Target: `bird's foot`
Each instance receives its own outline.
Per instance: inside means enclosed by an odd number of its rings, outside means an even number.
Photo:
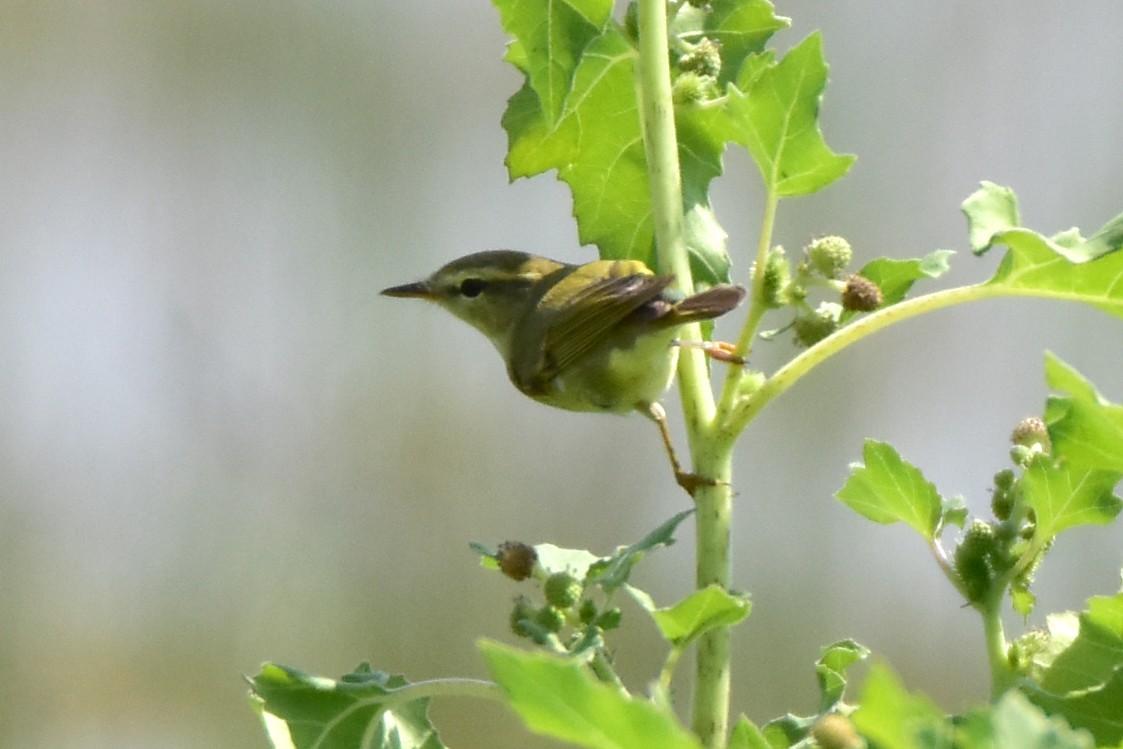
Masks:
[[[713,359],[738,366],[747,366],[747,359],[743,356],[738,354],[735,344],[724,341],[684,341],[675,339],[671,344],[684,348],[692,348],[701,350]]]

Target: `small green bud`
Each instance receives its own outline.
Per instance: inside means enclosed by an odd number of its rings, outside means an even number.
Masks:
[[[688,71],[678,75],[672,87],[672,99],[674,103],[679,105],[703,102],[716,97],[717,89],[713,78]]]
[[[717,78],[721,70],[721,42],[707,38],[703,38],[689,51],[678,59],[678,66],[682,71],[695,73],[712,80]]]
[[[805,249],[809,266],[811,270],[826,278],[837,278],[850,264],[852,257],[852,250],[848,241],[841,237],[835,236],[826,236],[812,241]]]
[[[848,277],[841,295],[841,302],[844,309],[851,311],[867,312],[875,310],[880,307],[884,299],[881,289],[872,281],[858,274],[853,274]]]
[[[501,571],[508,577],[514,580],[519,581],[526,579],[531,575],[537,562],[537,553],[533,547],[527,544],[519,542],[502,542],[497,549],[497,560]]]
[[[1028,674],[1033,664],[1033,658],[1046,651],[1050,643],[1050,636],[1045,630],[1035,629],[1027,632],[1012,642],[1008,650],[1008,659],[1011,666],[1017,671],[1024,674]]]
[[[1015,445],[1023,446],[1038,451],[1047,453],[1051,452],[1051,442],[1046,425],[1039,417],[1026,417],[1017,424],[1012,433],[1011,440]]]
[[[837,330],[842,309],[837,303],[822,302],[813,313],[802,313],[796,317],[793,323],[793,329],[797,343],[805,347],[810,347]]]
[[[534,620],[541,628],[550,633],[557,633],[565,626],[565,614],[558,609],[548,605],[539,609]]]
[[[1004,469],[994,475],[994,488],[991,500],[991,510],[997,520],[1007,520],[1013,509],[1015,498],[1015,473],[1009,469]]]
[[[867,745],[857,733],[853,725],[847,717],[837,713],[829,713],[819,718],[811,729],[811,735],[821,749],[858,749]]]
[[[789,291],[791,284],[791,267],[782,247],[778,246],[771,249],[768,253],[764,270],[762,290],[762,301],[767,307],[776,308],[784,306],[791,301]]]
[[[581,602],[578,612],[578,617],[582,624],[588,625],[594,622],[599,612],[596,605],[592,600],[587,599]]]
[[[615,629],[620,626],[622,619],[622,611],[618,607],[614,607],[605,611],[597,618],[596,623],[601,629],[607,631]]]
[[[1032,463],[1039,460],[1048,460],[1049,453],[1043,449],[1042,444],[1038,443],[1030,447],[1024,445],[1018,444],[1013,445],[1010,450],[1010,457],[1013,463],[1023,468],[1029,468]]]
[[[974,603],[985,597],[993,582],[993,573],[991,565],[991,556],[995,549],[995,535],[993,526],[981,520],[975,520],[968,529],[963,539],[957,547],[954,556],[954,567],[964,585],[968,601]]]
[[[516,635],[522,637],[531,636],[526,628],[527,622],[532,622],[536,619],[537,613],[537,609],[527,597],[520,596],[515,599],[515,603],[510,614],[509,621],[509,625],[512,632]]]
[[[583,592],[583,587],[580,581],[568,572],[556,572],[549,576],[544,585],[544,592],[547,602],[555,608],[563,610],[571,608],[580,600]]]

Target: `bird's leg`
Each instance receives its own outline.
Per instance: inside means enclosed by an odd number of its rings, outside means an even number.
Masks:
[[[639,410],[657,424],[677,483],[693,498],[697,489],[702,486],[716,486],[719,482],[715,479],[700,476],[684,470],[681,465],[674,447],[665,411],[660,403],[652,403]]]
[[[739,366],[747,366],[747,359],[736,353],[736,346],[730,342],[720,341],[685,341],[675,339],[671,344],[679,347],[700,349],[713,359]]]

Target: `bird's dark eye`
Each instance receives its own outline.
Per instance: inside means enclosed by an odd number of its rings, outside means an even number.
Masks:
[[[464,279],[459,286],[459,293],[466,298],[472,298],[476,297],[483,292],[487,284],[483,279],[473,277]]]

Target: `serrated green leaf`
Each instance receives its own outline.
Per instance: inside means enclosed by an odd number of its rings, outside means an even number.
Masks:
[[[1051,353],[1047,353],[1045,364],[1046,381],[1051,389],[1068,394],[1050,397],[1046,407],[1046,419],[1055,454],[1065,461],[1095,468],[1123,473],[1123,406],[1111,403],[1101,395],[1089,381],[1073,368]]]
[[[644,594],[636,599],[648,610],[664,637],[677,647],[683,647],[701,635],[715,628],[737,624],[749,615],[751,603],[747,597],[732,594],[717,585],[711,585],[694,592],[675,605],[667,608],[654,608],[649,597]]]
[[[395,690],[408,685],[404,678],[374,671],[366,664],[338,680],[308,674],[293,668],[267,663],[250,682],[254,699],[274,747],[315,747],[319,749],[353,749],[359,747],[394,749],[443,749],[443,745],[427,716],[428,698],[405,701],[394,695]]]
[[[495,679],[507,693],[509,702],[530,730],[581,746],[597,749],[638,749],[642,747],[659,747],[663,749],[700,749],[699,743],[678,721],[671,710],[646,700],[633,698],[615,687],[599,681],[579,662],[543,653],[529,653],[484,640],[479,645]]]
[[[907,462],[888,444],[867,439],[863,452],[864,464],[852,464],[850,477],[835,496],[864,517],[883,524],[905,522],[928,540],[932,540],[939,525],[943,500],[933,485],[925,479],[919,470]]]
[[[820,713],[827,713],[841,700],[847,683],[846,672],[850,666],[868,657],[870,650],[853,640],[844,640],[832,644],[823,648],[821,656],[816,665],[816,673],[819,681],[820,695]]]
[[[1050,539],[1068,528],[1090,524],[1103,525],[1111,522],[1123,507],[1123,501],[1112,493],[1121,476],[1117,473],[1084,468],[1067,463],[1055,464],[1045,460],[1035,461],[1018,482],[1024,501],[1034,510],[1036,517],[1035,537],[1045,540]]]
[[[751,81],[743,72],[737,84],[748,88],[730,87],[727,111],[730,117],[731,139],[747,149],[756,163],[768,190],[781,197],[813,193],[843,176],[855,160],[854,156],[836,154],[826,145],[818,125],[819,108],[827,77],[827,66],[823,60],[820,34],[814,33],[786,54],[780,62],[763,68],[751,67]]]
[[[852,722],[863,736],[874,741],[880,749],[931,749],[935,747],[952,747],[950,729],[939,710],[925,696],[909,694],[894,674],[882,664],[873,664],[866,680],[859,709],[851,716]]]
[[[613,6],[612,0],[551,0],[541,3],[533,3],[522,0],[493,0],[505,31],[516,39],[519,45],[516,52],[508,56],[508,61],[515,63],[527,74],[528,82],[536,94],[546,122],[553,123],[559,119],[572,84],[572,76],[585,49],[600,32],[610,17]]]

